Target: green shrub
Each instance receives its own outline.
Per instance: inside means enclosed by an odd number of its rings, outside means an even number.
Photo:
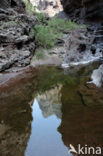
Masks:
[[[46,16],[42,13],[36,13],[36,15],[35,15],[37,19],[39,24],[44,24],[48,21],[47,20]]]
[[[49,20],[48,23],[49,26],[53,28],[51,29],[54,29],[54,31],[61,31],[59,32],[63,31],[62,32],[67,30],[79,28],[79,25],[76,23],[69,20],[69,21],[64,20],[66,19],[61,19],[57,18],[59,19],[55,18],[53,18]]]
[[[68,21],[67,21],[64,19],[51,18],[50,20],[46,20],[45,16],[42,14],[38,14],[38,21],[39,21],[38,25],[35,26],[34,30],[32,30],[32,34],[33,32],[35,36],[35,40],[37,45],[38,46],[45,48],[48,48],[46,49],[54,47],[58,39],[60,39],[62,36],[64,31],[68,30],[73,29],[79,28],[80,26],[74,22]]]
[[[45,48],[48,48],[46,49],[54,47],[55,44],[58,38],[60,38],[61,34],[60,32],[60,35],[57,31],[56,34],[51,27],[47,25],[48,26],[42,25],[36,25],[35,28],[35,32],[34,30],[35,35],[35,39],[38,46]]]

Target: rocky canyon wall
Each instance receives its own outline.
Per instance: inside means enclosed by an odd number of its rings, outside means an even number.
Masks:
[[[76,18],[89,20],[92,21],[99,21],[101,22],[103,18],[103,1],[101,0],[61,0],[62,3],[64,8],[65,12],[69,14],[69,15],[72,19]]]
[[[23,1],[21,0],[2,0],[4,1],[0,1],[0,8],[6,9],[7,8],[11,8],[16,9],[14,10],[20,13],[23,13],[25,10],[25,5]]]

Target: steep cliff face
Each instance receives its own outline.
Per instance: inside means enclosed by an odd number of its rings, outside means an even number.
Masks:
[[[65,11],[69,14],[70,17],[74,19],[75,18],[85,19],[95,21],[93,20],[100,21],[101,21],[103,17],[103,1],[101,0],[77,0],[79,1],[75,0],[61,0],[62,3]]]
[[[18,67],[23,66],[23,67],[28,65],[29,64],[35,50],[35,46],[34,37],[30,32],[33,27],[34,29],[34,26],[36,22],[36,18],[34,17],[32,17],[26,14],[25,10],[25,6],[24,2],[21,1],[23,0],[3,0],[5,1],[0,1],[0,71],[3,71],[11,67],[11,66]]]

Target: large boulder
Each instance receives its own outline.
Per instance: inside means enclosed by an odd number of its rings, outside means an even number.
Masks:
[[[77,0],[79,1],[75,0],[61,0],[62,3],[65,11],[73,18],[77,18],[78,17],[82,19],[94,20],[101,21],[103,17],[103,1],[101,0]]]

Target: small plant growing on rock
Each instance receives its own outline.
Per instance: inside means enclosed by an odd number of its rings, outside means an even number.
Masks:
[[[47,20],[46,16],[42,13],[36,13],[36,17],[39,24],[44,24],[48,21]]]
[[[15,25],[15,22],[14,21],[10,21],[6,23],[9,25]]]
[[[41,49],[37,49],[35,53],[35,57],[38,59],[44,59],[45,55],[44,51]]]
[[[23,25],[23,22],[22,21],[18,21],[19,26],[20,25]]]

